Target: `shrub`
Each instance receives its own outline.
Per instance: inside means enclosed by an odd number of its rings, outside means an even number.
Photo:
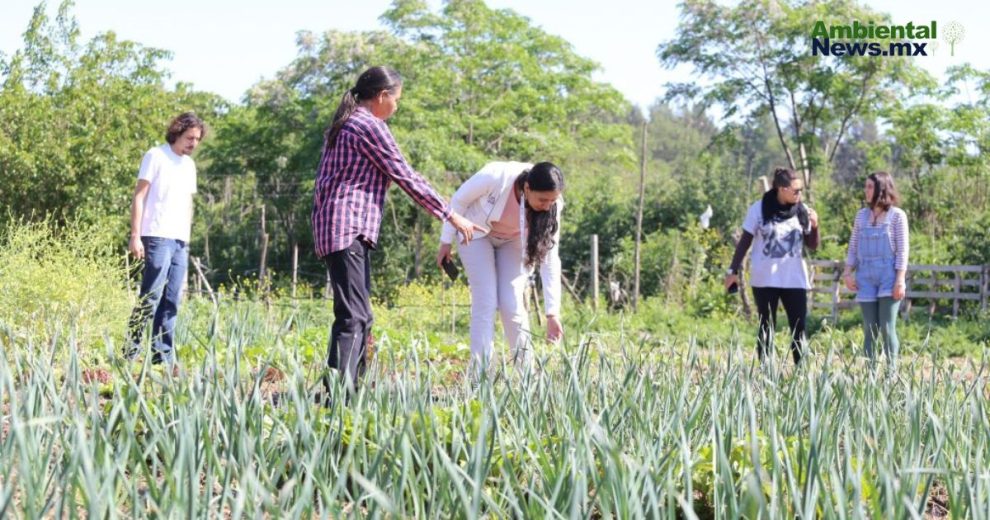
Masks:
[[[49,221],[37,223],[9,223],[0,236],[0,324],[19,339],[32,338],[32,342],[42,340],[46,344],[53,344],[54,336],[68,330],[75,335],[76,345],[91,345],[113,331],[119,334],[124,330],[133,300],[127,289],[127,274],[123,257],[108,232],[94,226],[68,225],[59,229]]]

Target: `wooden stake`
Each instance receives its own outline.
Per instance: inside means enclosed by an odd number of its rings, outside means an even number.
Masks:
[[[264,205],[261,206],[261,227],[260,231],[261,251],[259,270],[259,281],[267,292],[267,253],[269,238],[266,229],[266,209]]]
[[[591,259],[592,291],[592,299],[593,309],[597,311],[599,307],[599,296],[600,292],[599,281],[599,252],[598,235],[594,233],[591,237]]]
[[[298,269],[298,258],[299,248],[298,243],[293,243],[292,270],[292,277],[291,296],[294,300],[297,295]]]
[[[641,151],[640,172],[639,195],[636,222],[636,230],[634,256],[634,277],[633,300],[633,310],[637,310],[640,292],[641,245],[642,239],[642,224],[645,196],[646,149],[647,141],[647,122],[644,120],[642,128]]]
[[[218,305],[218,301],[217,297],[209,283],[202,269],[200,261],[198,257],[191,257],[194,268],[201,282],[205,288],[214,306]]]

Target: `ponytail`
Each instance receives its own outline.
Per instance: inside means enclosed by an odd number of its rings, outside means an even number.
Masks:
[[[345,123],[357,108],[357,102],[352,89],[344,94],[333,118],[332,122],[325,135],[325,146],[327,150],[331,149],[336,142],[336,138]]]
[[[340,132],[344,125],[357,108],[360,101],[374,98],[383,91],[393,92],[402,85],[402,79],[398,72],[388,67],[376,66],[368,69],[360,75],[354,87],[345,92],[336,111],[332,121],[325,134],[325,150],[332,149]]]

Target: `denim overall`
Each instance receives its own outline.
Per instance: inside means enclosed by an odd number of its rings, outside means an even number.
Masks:
[[[874,302],[880,297],[891,297],[896,277],[894,253],[891,244],[891,211],[887,211],[883,221],[874,225],[869,224],[872,216],[867,217],[867,225],[862,228],[858,244],[856,278],[858,289],[856,301],[861,302]]]

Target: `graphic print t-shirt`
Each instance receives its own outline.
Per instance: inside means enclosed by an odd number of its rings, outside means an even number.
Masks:
[[[807,272],[803,260],[803,234],[801,224],[796,216],[778,222],[763,222],[760,200],[749,207],[742,229],[754,235],[751,257],[751,275],[750,286],[755,287],[765,287],[810,289]]]

